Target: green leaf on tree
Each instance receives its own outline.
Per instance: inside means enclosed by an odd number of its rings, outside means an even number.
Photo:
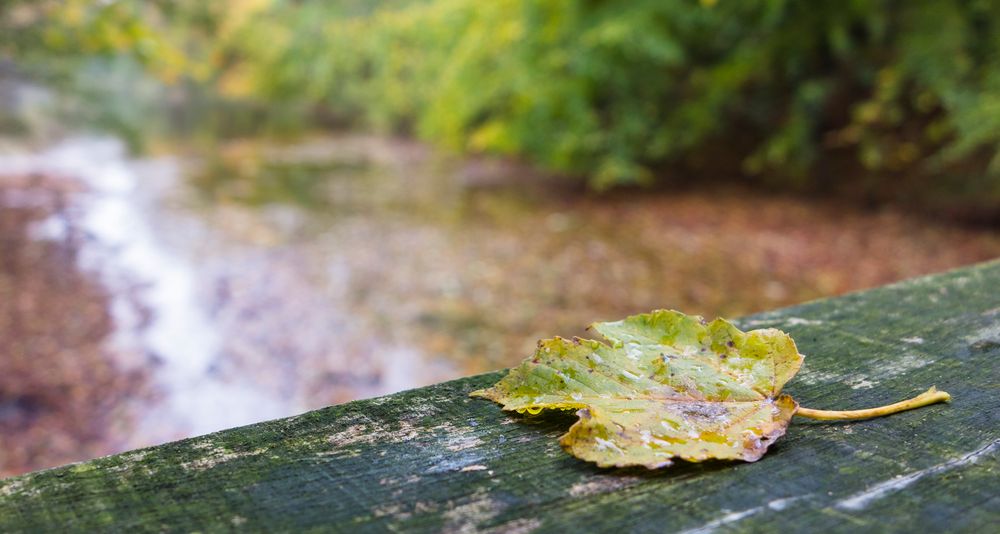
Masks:
[[[475,391],[470,395],[495,400],[505,409],[534,415],[545,409],[576,409],[579,419],[561,439],[562,446],[573,455],[604,467],[645,466],[653,469],[670,465],[675,457],[694,462],[710,459],[757,461],[774,441],[784,434],[794,414],[817,419],[856,419],[884,415],[949,399],[949,394],[932,389],[913,399],[885,407],[847,412],[803,409],[789,396],[780,393],[782,388],[799,370],[803,359],[790,335],[774,328],[744,332],[722,318],[706,324],[700,317],[675,311],[661,310],[612,322],[595,323],[592,327],[608,341],[557,338],[540,341],[537,351],[491,388]]]

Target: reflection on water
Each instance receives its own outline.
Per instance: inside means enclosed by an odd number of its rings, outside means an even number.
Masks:
[[[73,218],[54,213],[35,222],[32,233],[39,242],[80,234],[77,268],[98,278],[107,292],[113,333],[93,329],[123,369],[141,368],[149,374],[150,391],[132,412],[132,426],[109,426],[105,452],[201,433],[511,365],[530,352],[540,337],[582,335],[587,323],[666,306],[704,315],[736,315],[886,282],[1000,255],[1000,238],[990,231],[952,228],[912,219],[895,211],[865,213],[834,204],[720,191],[664,194],[634,193],[595,197],[508,163],[445,160],[412,143],[351,136],[314,139],[283,147],[254,142],[230,143],[209,156],[132,161],[117,141],[99,138],[71,138],[42,151],[0,155],[0,193],[13,176],[53,176],[75,185],[65,197]],[[47,459],[39,458],[22,467],[41,468]]]
[[[113,307],[119,351],[139,349],[149,353],[157,363],[156,376],[162,393],[158,405],[144,410],[136,437],[142,441],[160,441],[244,424],[289,413],[299,409],[293,400],[276,396],[255,388],[252,379],[239,377],[225,381],[212,373],[212,367],[226,344],[206,308],[206,300],[201,294],[197,257],[163,239],[163,232],[175,223],[169,219],[162,219],[161,204],[178,185],[179,169],[171,160],[140,164],[127,161],[122,145],[112,140],[83,139],[59,146],[42,156],[50,172],[74,175],[84,182],[89,194],[82,203],[84,215],[81,225],[98,247],[91,247],[95,253],[109,253],[113,258],[114,271],[104,272],[105,283],[116,296]],[[144,286],[139,299],[153,314],[147,325],[126,300],[119,281],[123,279],[135,281]],[[178,216],[176,224],[198,224],[198,219],[187,221]],[[200,234],[208,229],[195,229]]]
[[[334,198],[345,207],[362,207],[364,201],[318,190],[333,171],[348,180],[361,180],[358,165],[342,164],[336,151],[330,164],[317,163],[307,154],[255,154],[262,168],[245,177],[213,160],[202,169],[170,159],[142,162],[129,161],[121,144],[111,139],[82,138],[65,142],[38,154],[4,158],[0,166],[12,175],[44,174],[74,177],[87,192],[75,200],[82,215],[76,224],[89,237],[80,264],[84,270],[97,271],[113,296],[111,309],[117,329],[110,342],[118,354],[147,354],[154,363],[158,400],[143,409],[129,445],[136,446],[235,426],[303,411],[307,408],[404,389],[454,376],[459,372],[447,361],[428,361],[418,348],[395,339],[367,317],[355,317],[350,307],[350,272],[340,256],[357,244],[328,234],[329,215],[342,215],[346,210],[331,210]],[[60,220],[54,218],[39,227],[55,233]],[[247,196],[225,196],[246,186]],[[142,309],[133,305],[136,284]],[[326,147],[343,151],[342,142]],[[281,161],[291,155],[296,163]],[[357,157],[348,149],[346,158]]]

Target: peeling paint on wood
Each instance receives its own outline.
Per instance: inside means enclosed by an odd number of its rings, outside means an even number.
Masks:
[[[778,327],[791,333],[807,359],[804,371],[785,388],[807,407],[847,409],[879,405],[909,397],[933,384],[952,393],[955,401],[879,419],[849,423],[793,422],[787,434],[760,462],[681,463],[666,471],[603,470],[563,453],[556,442],[576,418],[570,414],[510,415],[491,402],[466,397],[470,391],[495,383],[502,374],[493,373],[208,435],[0,481],[0,532],[77,531],[296,531],[308,529],[360,532],[404,531],[499,532],[611,531],[615,532],[714,531],[988,531],[1000,522],[997,476],[1000,471],[1000,263],[994,262],[861,293],[756,315],[736,322],[743,327]]]
[[[957,459],[949,461],[907,474],[898,476],[890,480],[875,485],[865,490],[840,501],[836,504],[837,508],[849,510],[861,510],[867,507],[871,502],[895,492],[901,491],[924,477],[929,476],[964,467],[977,462],[986,456],[996,454],[1000,447],[1000,440],[996,440]]]

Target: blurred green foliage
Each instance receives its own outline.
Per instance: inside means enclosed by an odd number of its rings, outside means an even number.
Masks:
[[[65,2],[15,2],[0,9],[0,30],[13,37],[0,50],[19,63],[31,63],[36,56],[127,56],[164,83],[181,84],[225,102],[237,102],[284,122],[336,124],[408,133],[460,151],[499,153],[525,158],[551,170],[586,177],[595,187],[646,182],[671,171],[688,176],[751,176],[762,182],[790,186],[835,188],[845,183],[893,196],[902,191],[964,191],[972,198],[1000,202],[1000,3],[983,0],[749,0],[745,1],[613,0],[339,0],[117,1],[69,0]]]

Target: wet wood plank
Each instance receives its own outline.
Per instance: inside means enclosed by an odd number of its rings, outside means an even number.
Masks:
[[[738,321],[745,328],[776,326],[792,333],[806,357],[804,369],[785,389],[808,407],[847,409],[882,404],[909,397],[933,384],[952,393],[955,401],[881,419],[849,423],[793,422],[788,432],[760,462],[683,464],[664,470],[601,470],[561,452],[556,439],[574,420],[566,415],[519,416],[503,413],[491,402],[466,397],[468,392],[498,380],[497,372],[379,398],[339,405],[299,415],[0,481],[0,532],[67,530],[286,530],[506,532],[552,531],[705,532],[716,530],[767,531],[986,531],[1000,523],[1000,269],[999,261],[860,293],[748,317]]]

